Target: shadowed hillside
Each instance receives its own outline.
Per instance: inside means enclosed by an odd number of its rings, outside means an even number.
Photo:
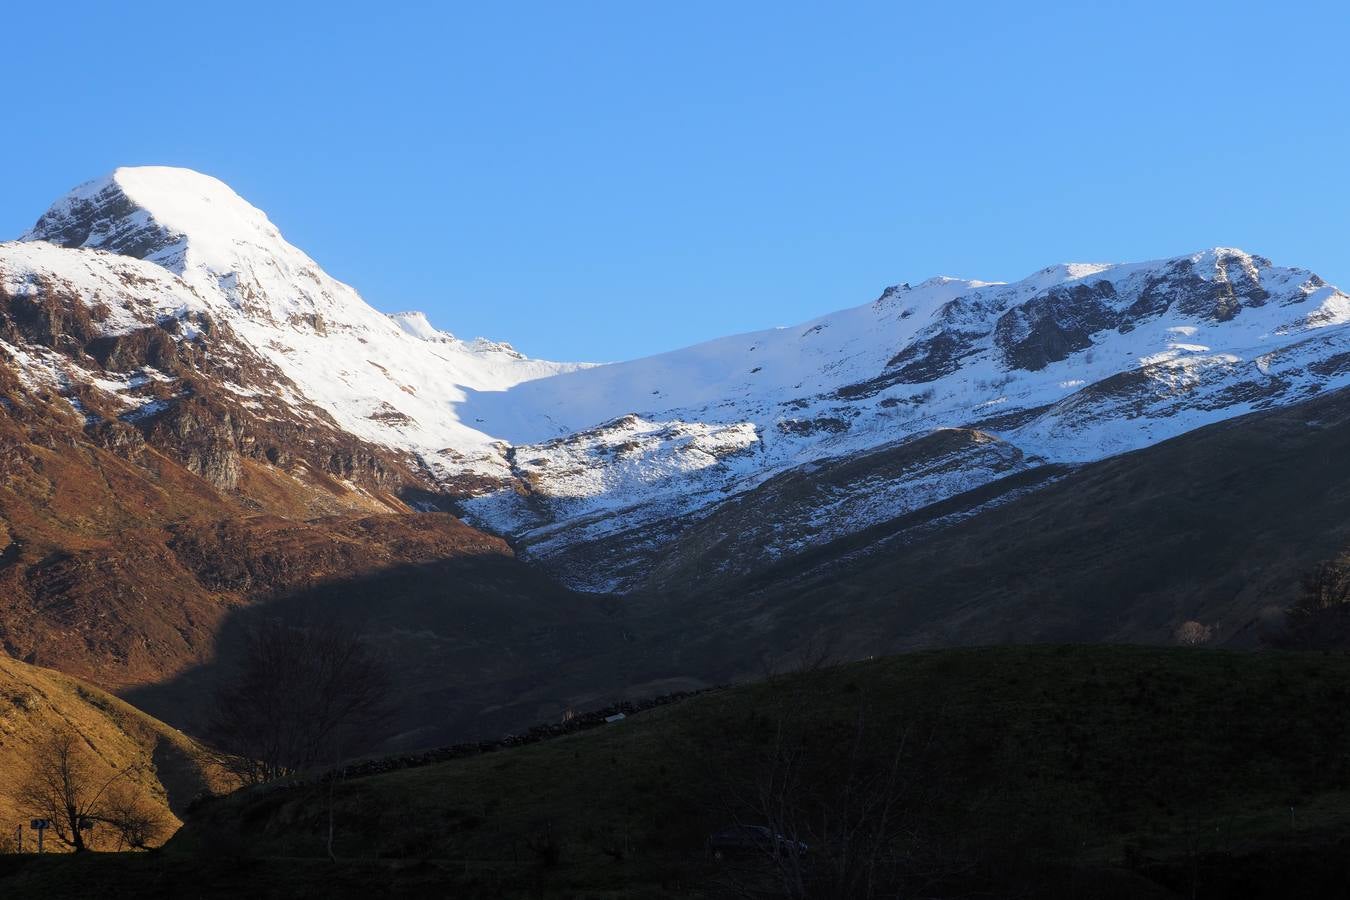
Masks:
[[[846,538],[781,560],[748,577],[729,581],[703,576],[703,559],[724,550],[699,541],[666,557],[660,569],[662,582],[695,593],[670,604],[658,594],[644,600],[655,624],[666,614],[700,622],[704,637],[686,645],[687,656],[749,660],[740,671],[753,672],[757,652],[791,656],[794,647],[825,634],[840,659],[959,644],[1046,641],[1169,642],[1180,623],[1193,619],[1212,627],[1212,643],[1251,647],[1280,626],[1281,610],[1291,602],[1303,575],[1350,544],[1350,478],[1343,463],[1350,451],[1350,393],[1341,391],[1284,409],[1260,412],[1194,431],[1149,448],[1077,468],[1021,474]],[[732,502],[691,533],[714,534],[726,522],[773,522],[760,491]]]
[[[130,690],[124,695],[138,706],[198,734],[212,689],[234,673],[246,635],[263,621],[342,622],[357,630],[390,670],[394,717],[388,748],[421,748],[468,737],[490,739],[527,724],[560,715],[567,706],[591,704],[623,693],[630,670],[622,666],[623,632],[617,614],[594,598],[575,594],[502,552],[458,553],[448,550],[440,560],[430,552],[422,562],[385,565],[269,597],[265,602],[237,607],[222,618],[208,659],[163,682]],[[394,535],[404,535],[417,526],[434,536],[449,528],[447,516],[426,515],[388,523]],[[373,552],[380,546],[353,542],[351,550],[357,560],[363,548]],[[259,555],[241,547],[239,559],[252,560]],[[456,522],[454,528],[477,535]],[[346,527],[383,523],[346,523]]]
[[[28,865],[0,887],[18,889],[56,888],[68,874],[98,875],[112,884],[155,884],[164,897],[199,871],[213,872],[213,896],[233,893],[358,895],[371,890],[460,891],[476,896],[784,896],[779,870],[768,856],[716,862],[705,853],[706,836],[732,822],[770,823],[810,844],[808,882],[839,877],[841,832],[829,822],[856,815],[858,797],[886,796],[891,824],[877,882],[930,896],[1222,896],[1239,878],[1250,897],[1313,895],[1348,874],[1339,848],[1350,844],[1347,689],[1350,659],[1337,655],[1105,647],[1012,648],[942,651],[853,664],[699,696],[590,731],[524,747],[373,776],[251,789],[198,807],[177,837],[158,856],[102,860],[90,870]],[[330,822],[337,863],[327,862]],[[784,805],[800,816],[774,818]]]

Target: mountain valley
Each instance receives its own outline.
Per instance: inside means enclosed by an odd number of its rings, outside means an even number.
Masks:
[[[1346,546],[1339,460],[1350,376],[1350,297],[1310,272],[1222,247],[1145,264],[1058,264],[1011,285],[942,277],[886,289],[875,301],[794,327],[734,336],[644,359],[603,365],[532,360],[499,340],[455,338],[415,312],[381,314],[285,240],[265,216],[217,180],[185,169],[122,168],[59,199],[21,240],[0,244],[0,644],[11,657],[90,680],[190,734],[199,727],[203,696],[234,669],[251,624],[273,616],[351,621],[392,661],[400,711],[385,748],[406,749],[502,733],[622,699],[751,678],[827,646],[841,659],[951,645],[1062,640],[1167,643],[1181,623],[1199,619],[1217,644],[1251,647],[1275,630],[1303,572]]]

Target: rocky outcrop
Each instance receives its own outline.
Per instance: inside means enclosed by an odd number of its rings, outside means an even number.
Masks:
[[[30,285],[33,291],[18,294],[8,291],[0,283],[0,337],[12,344],[32,343],[60,352],[80,352],[98,334],[93,321],[98,310],[91,310],[80,296],[53,278],[38,277]]]
[[[1111,282],[1102,280],[1092,284],[1080,284],[1050,290],[1001,315],[995,324],[994,340],[1009,367],[1031,371],[1043,370],[1049,363],[1064,360],[1074,353],[1092,347],[1094,334],[1117,325],[1122,317],[1111,305],[1117,295]]]
[[[887,363],[887,372],[884,380],[886,387],[896,384],[920,384],[933,381],[956,372],[960,367],[962,359],[974,353],[978,348],[974,338],[957,332],[939,331],[912,344],[892,357]]]
[[[165,412],[153,417],[147,424],[147,436],[152,444],[171,453],[191,472],[201,477],[220,490],[231,491],[237,486],[241,472],[239,447],[244,430],[227,411],[219,411],[195,396],[170,404]]]
[[[111,253],[142,259],[176,245],[180,237],[157,223],[154,218],[131,199],[115,180],[74,191],[68,204],[53,208],[41,216],[30,233],[30,238],[38,238],[69,248],[83,247],[95,236],[99,247]]]
[[[1261,269],[1272,267],[1271,261],[1263,257],[1218,250],[1210,268],[1204,269],[1193,259],[1186,258],[1170,261],[1158,274],[1150,274],[1135,300],[1127,309],[1120,327],[1130,331],[1144,320],[1158,316],[1174,307],[1183,314],[1219,323],[1230,321],[1243,309],[1263,306],[1270,298],[1270,292],[1261,285]],[[1321,279],[1313,275],[1304,283],[1315,289],[1324,285]]]

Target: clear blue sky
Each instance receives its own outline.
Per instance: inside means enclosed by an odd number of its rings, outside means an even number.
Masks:
[[[286,236],[381,309],[424,308],[440,328],[509,340],[534,356],[607,360],[649,353],[736,331],[786,324],[873,299],[885,285],[941,273],[1007,281],[1059,260],[1140,260],[1218,245],[1241,246],[1350,284],[1350,14],[1341,3],[797,3],[787,2],[459,3],[133,2],[7,3],[3,17],[5,139],[0,144],[0,235],[17,235],[67,188],[124,164],[184,165],[218,176],[271,215]]]

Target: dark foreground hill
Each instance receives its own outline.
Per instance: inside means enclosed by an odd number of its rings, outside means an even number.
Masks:
[[[97,885],[105,896],[411,896],[540,897],[782,896],[798,883],[814,896],[874,896],[1242,897],[1343,896],[1350,862],[1350,656],[1097,646],[1039,647],[939,651],[857,663],[714,692],[553,741],[377,775],[253,789],[197,806],[170,845],[151,855],[9,861],[0,875],[3,896],[61,896]],[[770,827],[810,846],[796,882],[789,853],[712,859],[704,844],[709,834],[734,822]]]

